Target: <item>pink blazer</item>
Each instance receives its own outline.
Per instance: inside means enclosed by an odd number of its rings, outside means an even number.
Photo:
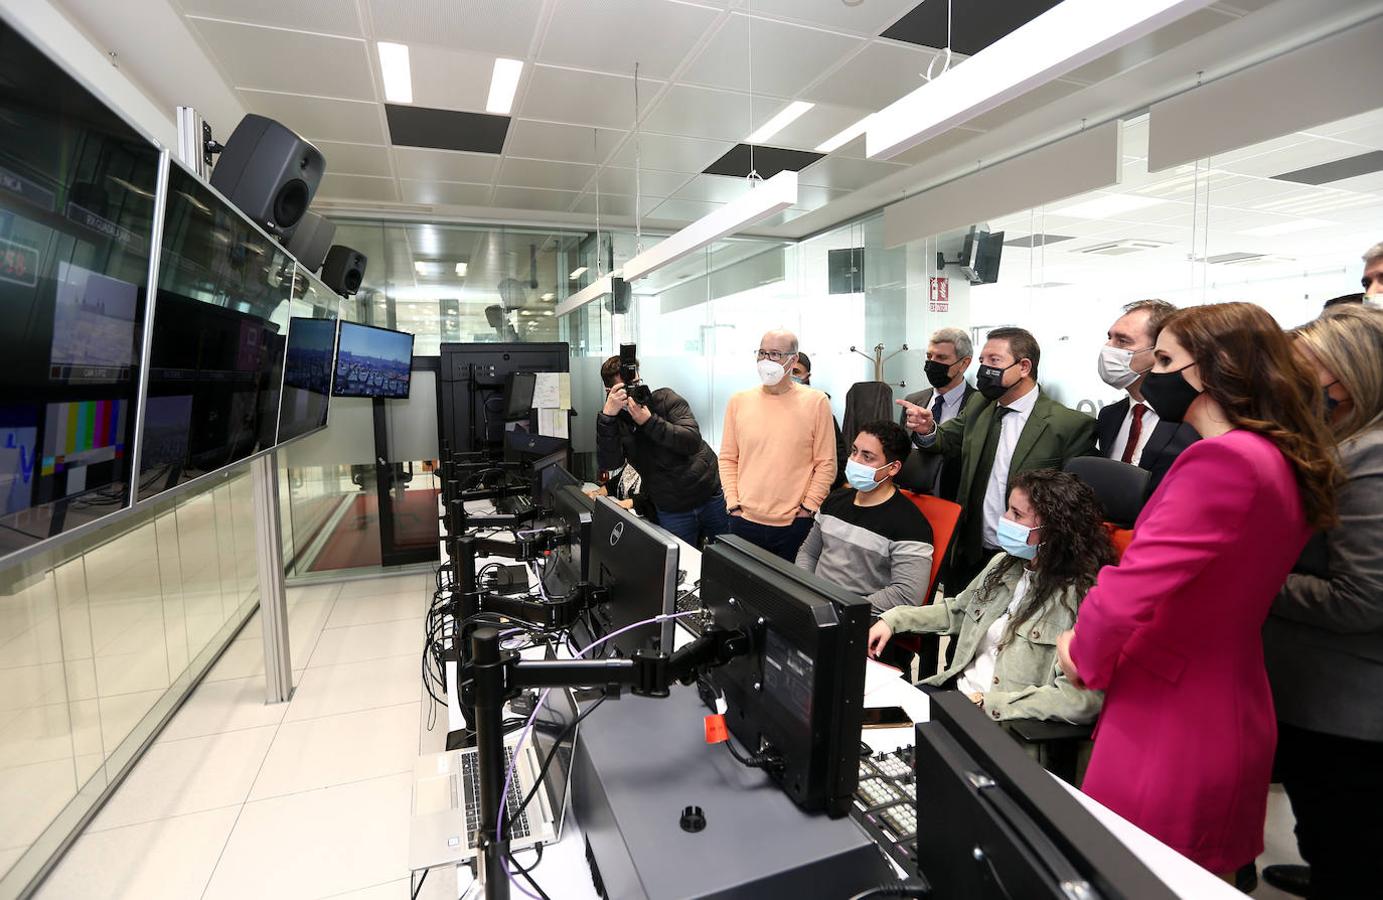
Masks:
[[[1105,567],[1079,609],[1070,655],[1087,686],[1107,691],[1083,791],[1210,871],[1222,874],[1244,865],[1262,852],[1268,789],[1276,739],[1275,713],[1264,664],[1261,630],[1272,602],[1310,534],[1292,467],[1268,439],[1242,429],[1194,444],[1182,453],[1137,520],[1133,539],[1118,566]]]

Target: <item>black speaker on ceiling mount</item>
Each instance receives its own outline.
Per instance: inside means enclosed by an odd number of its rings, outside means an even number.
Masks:
[[[367,263],[367,258],[356,250],[342,245],[336,245],[331,247],[322,266],[321,279],[329,288],[344,297],[354,295],[361,286]]]
[[[277,235],[294,227],[306,212],[325,172],[325,159],[317,148],[280,123],[262,116],[252,114],[244,117],[226,142],[211,176],[211,184],[254,221]]]
[[[286,248],[306,269],[314,273],[321,268],[328,250],[331,247],[336,225],[324,217],[309,211],[303,215],[288,241]]]

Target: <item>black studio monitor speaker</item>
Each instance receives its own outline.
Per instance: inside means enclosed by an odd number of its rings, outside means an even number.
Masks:
[[[330,289],[343,296],[355,295],[361,286],[367,263],[367,258],[356,250],[342,245],[336,245],[331,247],[327,254],[322,268],[321,279]]]
[[[294,227],[307,211],[325,170],[325,160],[317,148],[280,123],[262,116],[252,114],[244,117],[226,142],[211,176],[211,184],[254,221],[278,234]]]
[[[613,278],[611,284],[611,292],[606,302],[606,310],[613,314],[628,314],[632,292],[630,283],[620,278]]]
[[[286,248],[308,271],[315,272],[322,267],[327,253],[332,244],[336,227],[334,223],[324,217],[309,211],[303,215],[288,241]]]

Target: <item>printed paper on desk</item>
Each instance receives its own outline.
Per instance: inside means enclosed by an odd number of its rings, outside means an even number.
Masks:
[[[569,415],[566,409],[538,409],[538,433],[543,436],[563,438],[569,438]]]
[[[866,697],[880,689],[889,686],[893,681],[902,681],[902,674],[900,669],[885,664],[873,659],[866,659],[865,686],[864,693]]]

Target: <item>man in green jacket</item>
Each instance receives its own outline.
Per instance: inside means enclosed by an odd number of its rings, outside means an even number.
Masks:
[[[1036,469],[1062,469],[1067,460],[1095,452],[1096,419],[1059,404],[1041,392],[1037,384],[1040,349],[1033,335],[1022,328],[1006,327],[991,331],[978,359],[977,390],[957,417],[937,426],[929,409],[899,400],[906,412],[906,424],[918,449],[961,461],[957,500],[963,506],[944,580],[948,594],[963,591],[998,550],[997,528],[1004,511],[1011,477],[1021,472]]]

